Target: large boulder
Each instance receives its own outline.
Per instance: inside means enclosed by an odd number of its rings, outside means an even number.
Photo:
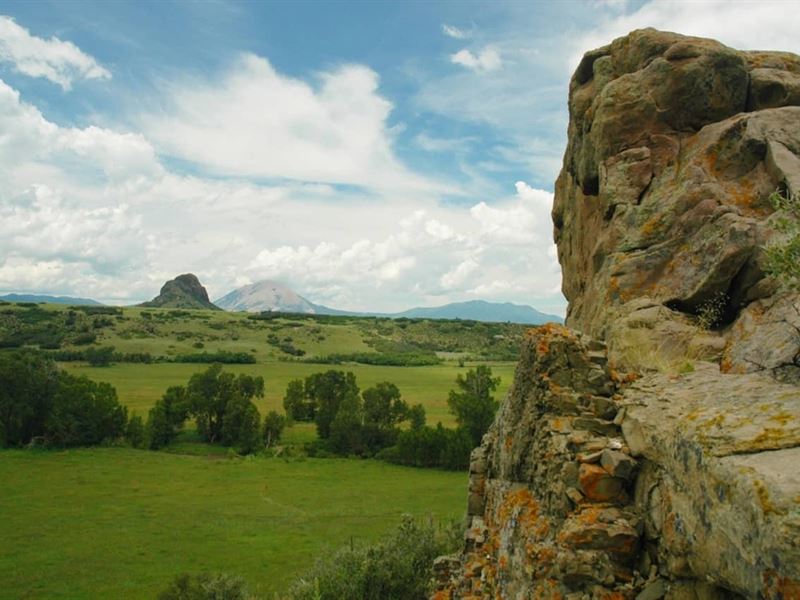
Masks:
[[[645,29],[632,33],[584,56],[570,83],[568,145],[556,187],[553,215],[556,241],[563,272],[563,291],[569,302],[567,324],[611,343],[613,354],[625,333],[619,330],[619,320],[640,309],[628,303],[638,299],[666,307],[677,323],[688,317],[701,326],[694,332],[704,337],[711,328],[728,343],[726,368],[738,371],[779,369],[784,377],[800,377],[800,333],[793,338],[792,347],[775,358],[769,332],[747,331],[747,350],[739,349],[743,336],[727,334],[751,304],[760,301],[761,320],[782,320],[765,313],[785,304],[766,301],[781,290],[763,271],[763,246],[776,234],[770,194],[780,187],[792,194],[800,192],[800,57],[788,53],[740,52],[710,40]],[[693,334],[687,330],[685,346],[691,345]],[[696,318],[714,312],[711,321]]]

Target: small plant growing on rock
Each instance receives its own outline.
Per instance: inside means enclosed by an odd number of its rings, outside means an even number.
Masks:
[[[697,310],[696,321],[699,328],[707,330],[711,329],[720,323],[724,315],[729,298],[724,292],[718,292],[700,304]]]
[[[789,196],[776,191],[769,198],[779,215],[774,225],[780,234],[765,247],[766,261],[766,271],[787,287],[794,290],[800,290],[800,195],[796,194]]]

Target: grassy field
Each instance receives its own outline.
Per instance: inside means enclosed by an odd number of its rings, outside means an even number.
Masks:
[[[159,453],[111,447],[67,451],[0,450],[0,599],[59,598],[153,598],[177,573],[210,570],[242,575],[260,597],[271,598],[327,549],[355,540],[372,540],[397,524],[402,513],[448,520],[464,515],[467,474],[400,467],[372,460],[249,457],[231,459],[227,448],[202,444],[190,425],[173,444]],[[192,375],[209,365],[167,362],[184,353],[225,351],[249,353],[257,363],[224,366],[227,371],[264,376],[266,396],[255,401],[262,416],[271,409],[283,413],[282,401],[288,381],[331,369],[353,371],[362,390],[384,380],[397,384],[406,402],[425,406],[428,424],[455,425],[446,402],[457,375],[477,364],[490,364],[502,383],[494,396],[502,400],[513,378],[514,362],[491,359],[513,356],[526,327],[517,325],[448,321],[283,317],[258,320],[241,313],[130,308],[102,315],[62,306],[4,306],[0,306],[0,346],[24,345],[82,351],[89,347],[114,346],[119,353],[150,353],[154,363],[117,362],[108,367],[90,367],[84,362],[60,363],[69,372],[114,385],[122,404],[143,417],[169,386],[185,384]],[[421,353],[439,358],[440,364],[412,367],[308,363],[285,351],[285,347],[305,352],[303,359],[358,352],[400,356]],[[298,423],[285,431],[283,444],[298,447],[317,438],[313,423]]]
[[[277,361],[252,365],[225,365],[225,370],[252,375],[262,375],[265,380],[265,398],[255,401],[263,417],[269,409],[283,413],[282,401],[288,381],[330,369],[341,369],[351,371],[356,375],[360,388],[364,389],[382,381],[389,381],[398,386],[405,400],[411,404],[422,403],[426,410],[428,422],[435,425],[439,421],[448,426],[455,424],[447,408],[448,391],[455,387],[454,381],[458,373],[464,373],[468,367],[460,367],[455,363],[421,367],[386,367],[354,364],[340,365],[321,365]],[[146,418],[148,410],[169,386],[185,384],[192,374],[205,369],[208,365],[166,363],[160,364],[117,364],[107,367],[90,367],[82,363],[65,363],[61,366],[78,375],[83,374],[94,380],[108,382],[116,387],[121,403]],[[501,384],[495,396],[499,399],[503,398],[513,378],[514,363],[498,363],[491,366],[494,374],[501,377]]]
[[[271,598],[323,551],[356,540],[371,540],[398,523],[403,513],[449,520],[464,515],[467,479],[465,474],[398,467],[375,461],[339,459],[280,460],[272,458],[226,459],[111,448],[98,448],[64,452],[0,451],[0,582],[0,599],[153,598],[178,572],[210,570],[243,575],[257,594]]]
[[[283,315],[258,318],[254,315],[216,311],[100,307],[95,309],[57,305],[23,305],[6,303],[0,305],[0,346],[37,345],[52,349],[80,350],[90,346],[113,346],[119,353],[150,353],[154,358],[171,360],[182,354],[223,351],[247,353],[259,363],[290,359],[312,360],[343,353],[398,355],[422,354],[456,360],[463,358],[481,361],[492,360],[515,360],[521,338],[527,327],[519,324],[419,319],[401,319],[296,315]],[[297,350],[298,354],[287,352],[286,348]]]

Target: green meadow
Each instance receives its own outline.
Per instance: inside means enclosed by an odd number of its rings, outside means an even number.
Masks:
[[[255,594],[271,599],[321,554],[343,544],[374,540],[398,523],[403,513],[445,521],[464,516],[467,474],[400,467],[372,460],[243,458],[193,456],[119,448],[95,448],[60,452],[13,450],[0,451],[0,575],[0,599],[153,598],[179,572],[221,571],[244,576]]]

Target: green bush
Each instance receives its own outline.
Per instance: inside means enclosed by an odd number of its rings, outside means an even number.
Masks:
[[[114,357],[114,347],[110,346],[105,347],[95,348],[90,348],[85,351],[85,356],[90,365],[94,367],[103,366],[101,367],[109,366]]]
[[[244,580],[239,577],[220,573],[214,574],[202,573],[198,575],[181,574],[177,576],[169,586],[158,595],[158,600],[247,600],[252,597],[248,594]]]
[[[776,228],[781,235],[777,237],[765,248],[766,260],[766,271],[790,289],[800,290],[800,195],[789,196],[776,192],[769,197],[779,216],[776,221]]]
[[[89,332],[85,332],[87,333],[82,333],[75,336],[71,342],[75,345],[87,345],[92,344],[96,341],[97,337],[95,333]]]
[[[288,597],[292,600],[384,600],[388,599],[417,600],[427,599],[431,593],[432,563],[437,556],[455,551],[459,546],[459,531],[456,527],[438,528],[433,522],[420,523],[405,515],[400,526],[380,542],[370,545],[351,545],[317,560],[314,566],[290,587]]]

